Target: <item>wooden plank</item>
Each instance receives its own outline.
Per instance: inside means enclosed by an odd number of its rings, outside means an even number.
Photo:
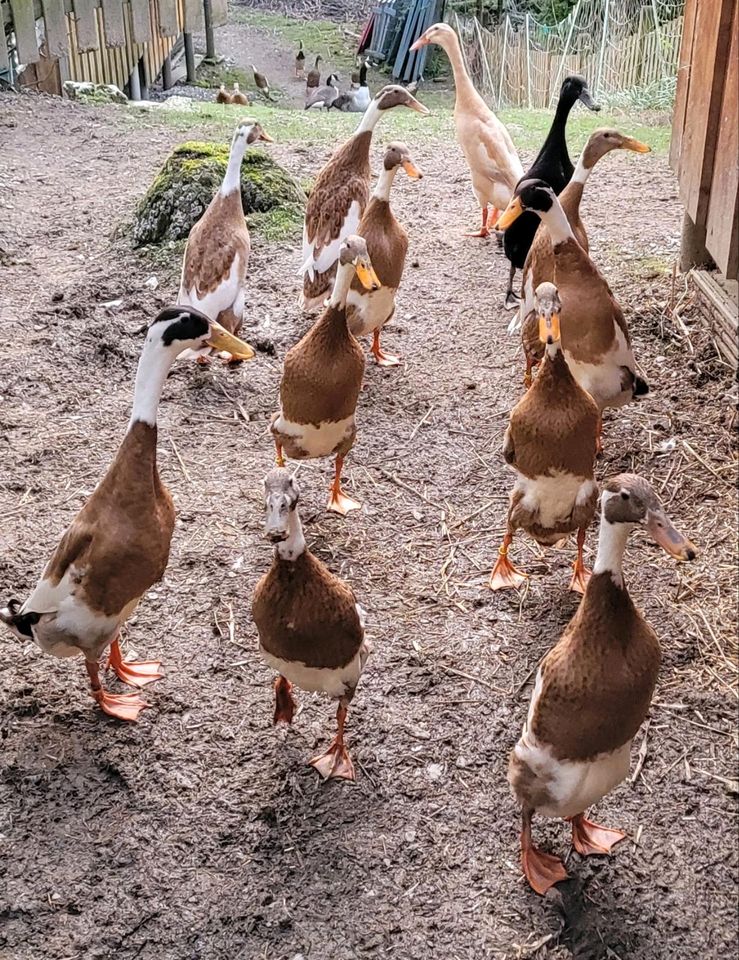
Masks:
[[[151,26],[150,5],[149,0],[130,0],[130,11],[132,35],[134,42],[139,44],[150,43],[152,36]]]
[[[13,14],[13,24],[16,40],[18,58],[21,64],[37,63],[40,59],[35,27],[34,0],[9,0]]]
[[[102,4],[105,39],[105,45],[108,47],[122,46],[125,42],[125,32],[123,14],[123,8],[121,0],[101,0]]]
[[[678,60],[676,97],[673,113],[673,120],[669,160],[673,169],[677,174],[679,167],[682,138],[686,120],[686,114],[690,81],[690,66],[693,54],[693,46],[695,38],[695,24],[697,13],[698,0],[686,0],[683,22],[683,31]]]
[[[706,246],[722,274],[736,280],[739,269],[739,138],[737,122],[739,107],[739,25],[736,6],[734,6],[728,64],[719,121],[715,156],[708,208]]]
[[[693,45],[686,113],[688,120],[682,132],[679,167],[680,196],[686,209],[694,224],[704,227],[706,220],[710,186],[730,40],[731,17],[734,0],[701,0],[698,6],[695,28],[695,41]]]
[[[202,0],[184,0],[184,13],[185,17],[184,22],[185,26],[184,28],[186,32],[202,32],[204,28],[203,11],[203,7]]]
[[[228,12],[227,0],[212,0],[212,20],[214,28],[215,27],[227,24]]]
[[[159,14],[159,30],[162,37],[175,37],[179,34],[180,30],[178,21],[177,0],[158,0]]]
[[[76,34],[76,48],[78,53],[99,48],[99,41],[95,9],[98,0],[74,0],[74,14]]]
[[[64,9],[64,0],[43,0],[43,7],[46,37],[47,55],[54,60],[67,55],[68,51],[68,44],[66,20]]]
[[[0,34],[0,73],[9,72],[9,57],[7,47],[7,43],[4,30]]]

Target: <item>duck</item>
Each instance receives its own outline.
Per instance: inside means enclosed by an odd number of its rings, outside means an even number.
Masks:
[[[351,102],[349,112],[364,113],[368,108],[372,98],[370,92],[367,82],[367,64],[363,62],[360,67],[359,74],[359,81],[357,89],[354,92]]]
[[[300,271],[303,275],[303,286],[299,302],[303,310],[310,311],[321,305],[333,285],[341,242],[347,235],[355,234],[369,199],[370,170],[369,151],[374,128],[379,120],[388,110],[403,106],[427,116],[430,111],[399,85],[388,85],[378,92],[370,103],[354,133],[333,155],[319,174],[307,203],[303,234],[303,259]]]
[[[551,128],[539,153],[531,166],[521,179],[527,180],[536,179],[544,181],[559,195],[572,178],[574,167],[569,156],[566,139],[566,126],[569,115],[575,103],[579,100],[591,111],[599,112],[601,107],[593,100],[584,77],[572,74],[564,79]],[[503,239],[503,248],[510,265],[508,285],[506,291],[505,305],[507,309],[516,309],[520,299],[513,293],[513,283],[517,269],[522,269],[540,222],[536,217],[527,214],[518,219],[514,226],[505,232]]]
[[[649,393],[649,385],[636,372],[635,360],[628,328],[623,313],[608,284],[588,254],[579,244],[557,196],[549,185],[539,180],[525,180],[518,185],[513,198],[498,222],[505,231],[525,210],[537,213],[547,228],[551,239],[554,264],[553,281],[557,286],[562,305],[561,322],[561,343],[565,359],[574,377],[582,388],[593,397],[601,415],[606,408],[622,406]],[[601,427],[599,422],[598,437],[598,452],[602,454]]]
[[[121,720],[134,721],[148,704],[136,693],[116,694],[105,688],[100,676],[100,657],[109,648],[109,665],[125,684],[140,688],[161,678],[161,661],[125,661],[120,645],[120,631],[150,587],[162,578],[167,566],[175,520],[173,501],[157,471],[157,414],[160,397],[171,366],[182,351],[207,346],[226,350],[242,359],[251,359],[255,352],[206,315],[187,307],[177,306],[163,309],[149,326],[137,370],[131,418],[115,458],[95,490],[64,533],[33,591],[23,603],[13,598],[0,611],[0,619],[21,642],[34,641],[44,653],[63,658],[83,655],[93,697],[104,713]]]
[[[260,93],[268,100],[274,99],[270,95],[270,86],[266,75],[258,71],[254,64],[251,64],[255,85]]]
[[[295,59],[295,77],[299,79],[303,79],[305,74],[305,54],[303,48],[303,44],[302,40],[299,40],[299,47]]]
[[[409,49],[413,51],[430,44],[438,44],[443,48],[452,65],[456,92],[454,115],[457,138],[471,172],[473,190],[482,211],[482,225],[479,231],[465,234],[470,237],[486,237],[497,220],[501,209],[505,208],[512,197],[514,188],[523,175],[523,168],[514,144],[506,128],[489,108],[475,88],[466,68],[457,33],[446,23],[436,23],[428,28]]]
[[[233,82],[233,90],[230,102],[242,106],[250,106],[250,101],[247,95],[240,90],[240,86],[238,82]]]
[[[245,300],[244,286],[250,253],[250,237],[244,214],[241,191],[241,165],[247,146],[259,141],[274,142],[255,119],[244,119],[238,126],[233,136],[228,164],[222,184],[203,215],[190,232],[184,254],[178,303],[194,307],[218,322],[230,332],[237,335],[242,325]],[[208,362],[207,349],[196,358],[202,363]],[[234,358],[225,356],[226,361],[233,362]]]
[[[226,89],[224,84],[221,84],[219,89],[216,95],[216,102],[223,105],[227,105],[233,102],[232,96]]]
[[[648,712],[658,676],[661,656],[659,639],[629,595],[623,572],[623,557],[630,532],[641,526],[671,557],[685,562],[696,558],[697,548],[673,526],[651,484],[635,474],[622,474],[606,481],[601,495],[599,544],[594,568],[578,610],[539,667],[524,729],[509,758],[508,781],[522,811],[521,854],[522,869],[532,889],[541,895],[568,876],[560,859],[535,847],[532,840],[533,814],[570,821],[573,847],[582,855],[605,855],[626,836],[622,831],[604,827],[585,818],[586,810],[617,787],[628,774],[632,741]]]
[[[259,652],[265,663],[276,671],[274,724],[291,724],[295,713],[294,684],[303,690],[321,692],[338,701],[337,714],[337,734],[326,751],[309,761],[323,779],[355,780],[354,766],[343,739],[347,712],[372,648],[365,634],[365,616],[351,588],[314,555],[306,544],[298,509],[300,491],[294,476],[286,468],[276,467],[264,479],[266,518],[264,530],[265,538],[275,545],[272,565],[258,582],[253,595],[252,614],[259,636]]]
[[[535,311],[539,324],[539,337],[545,348],[543,366],[533,385],[513,409],[505,436],[503,450],[505,461],[517,476],[511,494],[506,533],[489,583],[493,590],[517,587],[526,580],[526,575],[512,565],[508,552],[516,530],[523,529],[542,546],[550,546],[577,531],[577,553],[570,589],[583,594],[590,573],[584,566],[583,551],[587,530],[595,514],[599,490],[594,477],[599,411],[593,399],[575,382],[563,355],[560,340],[560,315],[562,307],[556,285],[545,281],[536,288]]]
[[[367,290],[379,290],[380,283],[373,268],[366,242],[362,237],[351,235],[340,242],[338,268],[332,294],[321,316],[305,335],[285,356],[280,391],[280,408],[272,419],[270,428],[274,439],[278,466],[285,466],[285,454],[292,459],[335,457],[335,473],[327,508],[343,516],[362,505],[345,494],[341,487],[341,476],[344,459],[353,445],[356,435],[355,410],[362,383],[365,364],[362,348],[349,329],[347,319],[347,298],[355,274]]]
[[[338,84],[340,79],[337,74],[332,73],[329,76],[325,85],[310,89],[306,91],[305,109],[329,109],[339,96],[339,89]]]
[[[612,128],[600,128],[591,134],[581,154],[571,180],[559,195],[560,204],[569,222],[576,240],[585,252],[589,253],[589,242],[586,230],[580,215],[580,205],[584,187],[596,163],[609,152],[620,148],[642,154],[651,152],[649,146]],[[543,348],[538,339],[536,318],[533,312],[533,291],[540,282],[553,279],[554,265],[551,240],[546,228],[543,224],[536,234],[524,265],[522,286],[523,296],[520,306],[520,318],[509,326],[509,331],[513,332],[517,326],[521,326],[527,366],[524,384],[529,387],[533,367],[539,363],[543,355]]]
[[[316,56],[315,61],[314,68],[309,71],[306,78],[306,88],[317,88],[320,84],[320,65],[322,62],[322,58],[320,54]]]
[[[396,219],[390,206],[390,193],[397,172],[402,168],[410,178],[420,180],[424,175],[414,163],[407,145],[399,140],[389,143],[383,158],[383,169],[358,227],[358,235],[365,239],[369,255],[381,285],[377,291],[367,290],[357,277],[353,278],[347,299],[347,317],[350,330],[356,337],[373,334],[371,352],[379,366],[395,366],[401,362],[400,358],[383,352],[380,343],[380,333],[395,313],[395,299],[402,277],[408,245],[408,234]]]

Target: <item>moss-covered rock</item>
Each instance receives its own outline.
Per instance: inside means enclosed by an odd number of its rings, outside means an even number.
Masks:
[[[168,158],[138,207],[134,218],[133,235],[136,246],[186,238],[192,227],[203,214],[222,182],[229,158],[229,146],[207,142],[187,142],[177,147]],[[241,190],[243,206],[249,226],[272,241],[297,233],[303,220],[306,197],[298,184],[262,147],[247,150],[241,168]]]

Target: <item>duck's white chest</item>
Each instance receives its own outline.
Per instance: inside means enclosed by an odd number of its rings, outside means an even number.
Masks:
[[[574,508],[583,505],[592,496],[596,489],[595,482],[591,479],[585,480],[565,471],[553,470],[547,475],[542,475],[532,479],[517,473],[514,490],[523,494],[520,505],[527,513],[531,513],[537,523],[544,527],[550,528],[568,520],[571,516]]]
[[[297,445],[304,451],[306,457],[313,458],[330,456],[339,445],[349,438],[354,428],[355,419],[353,415],[342,420],[321,422],[319,425],[298,423],[288,420],[281,411],[273,425],[273,430],[295,440]]]
[[[347,298],[347,304],[354,308],[349,314],[349,324],[351,332],[356,336],[365,335],[380,329],[391,317],[395,308],[396,288],[382,286],[376,291],[358,291],[350,288]]]
[[[575,359],[563,343],[564,355],[573,376],[580,386],[592,396],[601,411],[606,407],[621,407],[632,400],[632,391],[623,389],[624,367],[633,371],[635,366],[634,355],[621,328],[615,323],[614,345],[595,362],[590,363]]]

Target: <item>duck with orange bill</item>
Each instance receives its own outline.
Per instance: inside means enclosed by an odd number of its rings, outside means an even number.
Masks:
[[[508,554],[516,529],[522,529],[542,546],[551,546],[577,532],[577,554],[570,588],[580,593],[584,591],[589,575],[584,563],[583,553],[586,533],[596,511],[598,492],[594,471],[599,413],[595,402],[575,381],[563,356],[560,341],[560,301],[557,289],[552,283],[543,283],[536,290],[535,311],[539,324],[539,336],[546,352],[542,368],[533,385],[513,409],[505,437],[503,452],[505,460],[516,476],[511,496],[506,533],[490,578],[491,589],[514,588],[525,582],[526,576],[511,563]]]
[[[178,306],[163,310],[149,326],[137,372],[132,414],[127,431],[111,466],[64,534],[36,586],[24,603],[12,599],[0,613],[0,618],[21,641],[34,641],[44,652],[57,657],[84,656],[93,697],[104,712],[119,719],[135,721],[147,703],[135,693],[111,693],[101,682],[99,661],[105,650],[109,648],[109,665],[124,683],[139,688],[161,678],[159,661],[135,662],[123,659],[119,638],[121,628],[133,613],[146,591],[163,576],[168,561],[175,518],[172,500],[157,471],[157,415],[160,397],[170,368],[182,350],[208,348],[224,350],[244,361],[254,357],[252,348],[205,315],[191,308]]]
[[[648,713],[658,676],[661,655],[659,639],[631,599],[624,580],[623,557],[630,533],[640,527],[671,556],[680,561],[693,560],[698,554],[693,544],[674,528],[652,486],[638,475],[624,474],[607,480],[601,498],[601,521],[596,562],[579,608],[556,645],[546,656],[540,665],[522,735],[510,756],[508,779],[522,810],[521,854],[523,871],[531,887],[540,895],[568,876],[561,859],[534,846],[531,831],[533,814],[570,821],[574,849],[582,855],[607,855],[626,833],[591,822],[585,815],[587,809],[611,792],[629,774],[631,742]]]
[[[558,198],[552,189],[542,181],[533,180],[520,182],[512,200],[498,222],[499,228],[505,230],[527,209],[536,212],[548,230],[551,239],[554,273],[552,280],[557,287],[561,303],[561,344],[565,359],[576,381],[596,401],[600,416],[607,407],[620,407],[648,393],[648,384],[638,375],[628,327],[622,311],[608,284],[587,252],[580,246]],[[599,422],[598,447],[601,451],[601,426]]]
[[[520,326],[527,366],[524,383],[530,386],[532,369],[543,359],[543,347],[538,338],[538,323],[533,311],[534,301],[534,291],[541,282],[554,280],[554,262],[551,239],[547,227],[542,223],[535,236],[526,260],[523,273],[523,295],[519,316],[509,326],[510,333]],[[649,153],[651,149],[647,145],[612,128],[601,128],[592,133],[580,157],[572,179],[559,196],[560,203],[577,241],[585,252],[589,253],[589,242],[587,232],[580,213],[580,208],[583,191],[596,163],[610,152],[616,150],[625,150],[641,154]]]
[[[436,23],[428,28],[410,48],[411,52],[431,43],[440,45],[450,60],[453,69],[456,95],[454,114],[457,139],[470,169],[473,190],[482,211],[482,223],[479,231],[466,235],[473,237],[487,237],[498,218],[500,209],[504,208],[511,199],[514,189],[524,172],[518,154],[507,129],[490,109],[475,88],[465,64],[458,36],[451,26],[444,23]]]
[[[345,237],[356,233],[369,199],[370,171],[369,151],[374,129],[380,119],[390,110],[403,106],[427,116],[430,111],[399,85],[389,85],[381,89],[370,102],[354,134],[333,155],[318,175],[307,204],[303,234],[303,260],[300,272],[304,276],[300,302],[302,309],[309,311],[321,306],[332,287],[336,273],[341,243]]]
[[[289,350],[285,358],[280,389],[280,408],[271,421],[271,430],[275,443],[278,466],[283,466],[285,456],[296,459],[335,457],[335,473],[327,509],[343,515],[362,506],[342,491],[341,478],[344,459],[353,445],[356,435],[355,413],[364,373],[365,363],[363,349],[348,327],[347,298],[355,275],[364,288],[371,291],[379,290],[380,282],[373,268],[365,239],[352,235],[342,240],[339,251],[339,264],[332,294],[321,316],[301,340]]]
[[[244,214],[241,191],[241,166],[247,147],[260,141],[273,142],[271,138],[256,120],[246,119],[240,122],[233,136],[229,160],[222,184],[203,215],[190,232],[184,253],[178,302],[196,308],[216,321],[236,336],[242,327],[245,302],[245,284],[251,248],[250,236]],[[197,355],[198,362],[207,363],[211,348],[206,348]],[[234,363],[238,358],[223,353],[223,359]]]
[[[407,145],[399,140],[388,144],[383,161],[383,168],[372,196],[359,225],[358,234],[366,240],[368,252],[382,287],[376,290],[367,290],[358,277],[354,278],[347,298],[347,315],[350,329],[355,336],[373,334],[371,352],[380,366],[393,366],[400,363],[400,358],[383,352],[380,343],[380,335],[383,328],[392,318],[395,312],[395,300],[402,276],[408,247],[408,235],[396,219],[390,206],[390,193],[397,172],[402,168],[411,179],[420,180],[423,175],[413,162]]]
[[[276,546],[271,569],[259,580],[254,593],[252,612],[259,636],[259,649],[263,660],[276,671],[274,724],[291,724],[295,713],[293,684],[304,690],[322,692],[339,701],[337,712],[338,733],[327,750],[310,761],[322,778],[355,780],[354,766],[344,743],[344,729],[348,709],[372,647],[364,634],[364,616],[351,588],[314,555],[306,544],[298,511],[299,490],[295,477],[286,469],[277,467],[269,472],[264,481],[266,508],[265,537]]]

